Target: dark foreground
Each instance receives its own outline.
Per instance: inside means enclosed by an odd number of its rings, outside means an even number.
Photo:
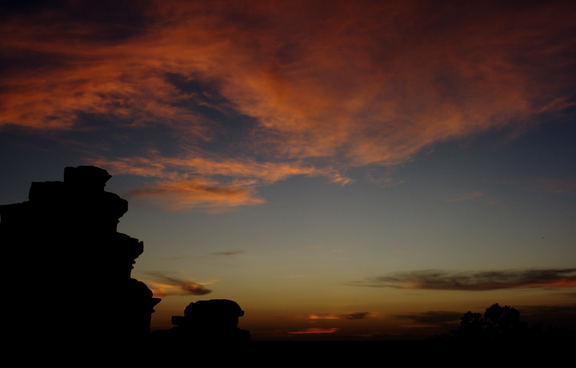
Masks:
[[[52,362],[67,366],[84,366],[116,363],[122,365],[153,367],[204,366],[224,367],[281,366],[288,364],[303,366],[351,365],[358,366],[397,366],[438,363],[450,366],[486,365],[495,366],[515,366],[537,362],[541,364],[561,363],[567,358],[571,358],[574,346],[573,342],[568,342],[517,344],[482,344],[428,341],[348,342],[262,342],[257,341],[239,345],[218,346],[211,344],[194,344],[175,346],[121,344],[112,347],[105,344],[99,346],[79,344],[73,347],[64,346],[45,348],[32,347],[6,350],[5,358],[15,356],[19,366],[45,364]]]

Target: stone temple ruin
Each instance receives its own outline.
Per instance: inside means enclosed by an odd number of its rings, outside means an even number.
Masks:
[[[152,310],[159,301],[145,284],[130,277],[135,259],[143,252],[143,242],[117,231],[117,224],[128,208],[128,202],[115,194],[104,191],[105,184],[111,177],[105,170],[90,166],[75,167],[66,167],[63,182],[33,182],[30,189],[28,202],[0,206],[0,240],[9,272],[10,292],[14,305],[10,305],[10,330],[17,337],[50,341],[76,341],[84,339],[128,340],[134,341],[148,337]]]
[[[104,191],[105,184],[111,177],[106,170],[92,166],[66,167],[63,182],[32,182],[27,202],[0,206],[0,244],[4,253],[5,291],[10,299],[4,306],[7,331],[13,343],[35,346],[43,345],[62,346],[100,344],[128,344],[149,341],[151,316],[154,306],[160,301],[143,282],[130,278],[136,258],[143,253],[143,242],[117,231],[118,220],[128,211],[128,202],[115,194]],[[190,340],[223,341],[227,340],[250,341],[249,333],[236,328],[238,317],[244,313],[235,302],[224,300],[196,302],[195,314],[188,306],[184,318],[175,324],[179,325],[161,336],[170,337],[165,341]]]
[[[191,303],[185,308],[184,316],[172,316],[172,324],[176,326],[170,330],[164,331],[156,331],[157,340],[163,343],[170,343],[174,345],[181,343],[187,344],[216,342],[221,343],[242,343],[249,342],[251,338],[249,331],[237,328],[239,317],[244,316],[244,312],[236,302],[224,299],[212,299],[210,300],[202,300]]]

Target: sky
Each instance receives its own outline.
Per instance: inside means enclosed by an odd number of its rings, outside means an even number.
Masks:
[[[105,188],[130,201],[117,230],[144,241],[146,251],[138,258],[131,276],[146,283],[162,301],[155,307],[151,330],[171,328],[170,316],[181,315],[190,301],[231,298],[246,312],[238,327],[250,330],[253,340],[381,340],[422,338],[456,328],[465,311],[481,312],[494,303],[516,307],[524,320],[576,327],[576,5],[570,1],[113,1],[29,1],[0,6],[0,204],[26,202],[31,182],[61,180],[66,166],[95,165],[114,175]],[[65,285],[55,285],[55,293],[68,292]]]

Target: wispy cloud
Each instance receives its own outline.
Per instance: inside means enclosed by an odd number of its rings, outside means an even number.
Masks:
[[[460,312],[448,311],[429,311],[415,314],[396,315],[395,317],[403,319],[408,319],[413,321],[419,325],[434,325],[434,326],[451,322],[460,321],[460,319],[464,313]]]
[[[336,319],[340,319],[340,316],[332,314],[312,314],[308,316],[308,319],[315,320],[324,320],[326,319],[331,320]]]
[[[369,318],[370,314],[370,312],[355,312],[353,313],[345,314],[341,315],[331,314],[312,314],[308,316],[308,319],[313,320],[334,320],[338,319],[351,320],[365,319]]]
[[[234,251],[229,251],[215,252],[211,253],[208,255],[185,255],[167,258],[164,259],[169,260],[178,260],[190,258],[195,259],[205,259],[217,257],[229,257],[239,255],[245,253],[245,251],[241,250],[236,250]]]
[[[156,297],[163,297],[173,295],[206,295],[213,291],[204,287],[208,283],[199,283],[189,280],[179,278],[160,272],[148,272],[147,274],[154,277],[156,279],[146,282],[150,285],[152,285],[151,289]]]
[[[237,250],[235,251],[231,251],[217,252],[211,253],[217,256],[232,256],[242,254],[245,252],[242,250]]]
[[[256,190],[258,186],[266,185],[298,175],[317,176],[326,176],[333,182],[343,184],[349,183],[351,179],[344,177],[335,170],[328,168],[319,169],[296,162],[256,162],[250,159],[236,158],[201,157],[202,153],[188,154],[175,158],[165,158],[157,152],[150,152],[144,157],[136,157],[111,159],[99,158],[89,160],[90,164],[106,168],[113,174],[124,174],[158,178],[156,182],[147,186],[135,189],[126,195],[141,199],[139,203],[153,205],[164,210],[180,211],[193,210],[203,210],[209,212],[221,212],[245,205],[258,205],[264,203],[264,199],[256,197]]]
[[[254,190],[250,188],[233,188],[221,187],[217,183],[203,179],[195,179],[197,180],[179,181],[165,181],[146,187],[134,190],[126,195],[132,198],[137,199],[136,203],[155,204],[166,210],[177,211],[182,211],[200,209],[215,213],[225,211],[237,206],[246,205],[257,205],[265,202],[263,199],[254,197]]]
[[[430,270],[406,272],[400,272],[387,275],[374,277],[361,281],[352,282],[348,285],[376,287],[389,287],[403,289],[480,291],[503,289],[534,287],[561,288],[576,286],[576,269],[570,269],[511,270],[505,271],[455,272],[436,270]]]
[[[288,332],[287,333],[291,335],[310,334],[328,334],[333,333],[339,330],[339,328],[308,328],[304,330],[303,330]]]
[[[343,315],[341,315],[341,318],[349,320],[351,320],[365,319],[369,318],[370,314],[369,312],[357,312],[355,313],[351,313]]]
[[[206,177],[219,176],[248,181],[254,184],[270,184],[296,175],[327,176],[336,182],[346,182],[350,179],[341,177],[337,171],[328,169],[320,169],[310,166],[305,166],[300,162],[295,161],[289,162],[257,162],[249,158],[202,157],[211,155],[205,152],[196,152],[183,154],[176,158],[164,157],[155,151],[146,153],[146,156],[109,159],[103,158],[92,159],[91,163],[108,168],[114,174],[127,174],[150,177],[177,179],[183,179],[197,176]]]

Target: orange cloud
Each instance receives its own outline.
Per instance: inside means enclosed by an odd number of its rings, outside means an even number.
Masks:
[[[412,160],[418,152],[436,143],[473,136],[490,130],[508,127],[519,132],[535,123],[538,114],[555,114],[573,105],[575,79],[573,46],[575,42],[574,5],[569,2],[521,3],[512,7],[500,2],[464,3],[449,8],[423,1],[383,2],[359,1],[354,2],[254,1],[249,5],[224,0],[207,2],[153,1],[129,12],[142,14],[138,27],[129,27],[106,19],[77,19],[64,7],[58,11],[7,16],[0,27],[3,54],[9,59],[10,70],[0,76],[0,127],[15,126],[33,131],[87,129],[83,115],[96,116],[116,125],[140,129],[158,125],[168,128],[181,151],[170,157],[158,152],[159,160],[151,160],[147,153],[135,154],[133,158],[112,157],[102,161],[121,172],[172,180],[190,180],[181,173],[187,168],[200,177],[217,175],[256,180],[262,186],[296,175],[324,175],[341,184],[351,181],[343,175],[347,168],[371,165],[390,166]],[[220,121],[201,112],[206,108],[230,117],[246,116],[253,121],[239,140],[230,139],[217,148],[230,145],[237,151],[214,149],[211,155],[195,155],[199,143],[219,144],[229,129]]]
[[[345,184],[352,180],[341,175],[335,170],[328,168],[319,169],[311,166],[305,166],[298,162],[257,162],[251,159],[211,157],[201,157],[206,153],[184,154],[176,158],[164,157],[156,152],[151,152],[145,157],[137,157],[110,159],[101,158],[89,160],[91,164],[105,167],[115,174],[128,174],[149,177],[171,178],[172,179],[189,177],[193,175],[206,177],[219,175],[234,178],[243,178],[248,179],[248,183],[270,184],[296,175],[321,176],[327,176],[334,182]],[[175,173],[183,173],[179,175]]]
[[[164,297],[172,295],[179,295],[183,296],[188,295],[205,295],[210,293],[213,291],[204,287],[208,283],[197,283],[193,281],[181,279],[158,272],[151,272],[147,274],[154,276],[157,280],[147,282],[151,285],[151,289],[155,297]]]
[[[328,329],[320,328],[308,328],[308,329],[297,331],[291,332],[287,332],[287,333],[292,335],[307,334],[326,334],[333,333],[339,330],[339,328],[326,328]]]
[[[343,185],[349,183],[351,179],[343,176],[334,169],[305,166],[297,162],[256,162],[250,159],[235,158],[203,157],[198,154],[188,154],[175,158],[163,157],[156,152],[151,152],[145,157],[137,157],[110,159],[101,158],[89,160],[92,165],[104,167],[113,174],[127,174],[148,177],[155,177],[160,179],[157,183],[133,190],[128,196],[139,199],[141,204],[152,204],[161,209],[182,211],[196,209],[206,210],[210,212],[220,212],[242,205],[256,205],[264,203],[264,199],[256,197],[256,187],[273,183],[296,175],[319,176],[328,177],[331,182],[339,183]],[[218,177],[218,181],[211,178]]]
[[[327,314],[315,315],[311,314],[308,318],[312,320],[323,319],[341,319],[341,317],[336,315],[331,314]]]
[[[200,179],[184,181],[164,181],[148,187],[135,190],[127,195],[136,199],[144,199],[145,203],[150,204],[155,204],[166,210],[177,211],[182,211],[198,209],[203,209],[209,212],[221,212],[230,208],[245,205],[255,205],[264,203],[264,200],[253,196],[253,192],[250,188],[242,189],[221,187],[212,182]]]

